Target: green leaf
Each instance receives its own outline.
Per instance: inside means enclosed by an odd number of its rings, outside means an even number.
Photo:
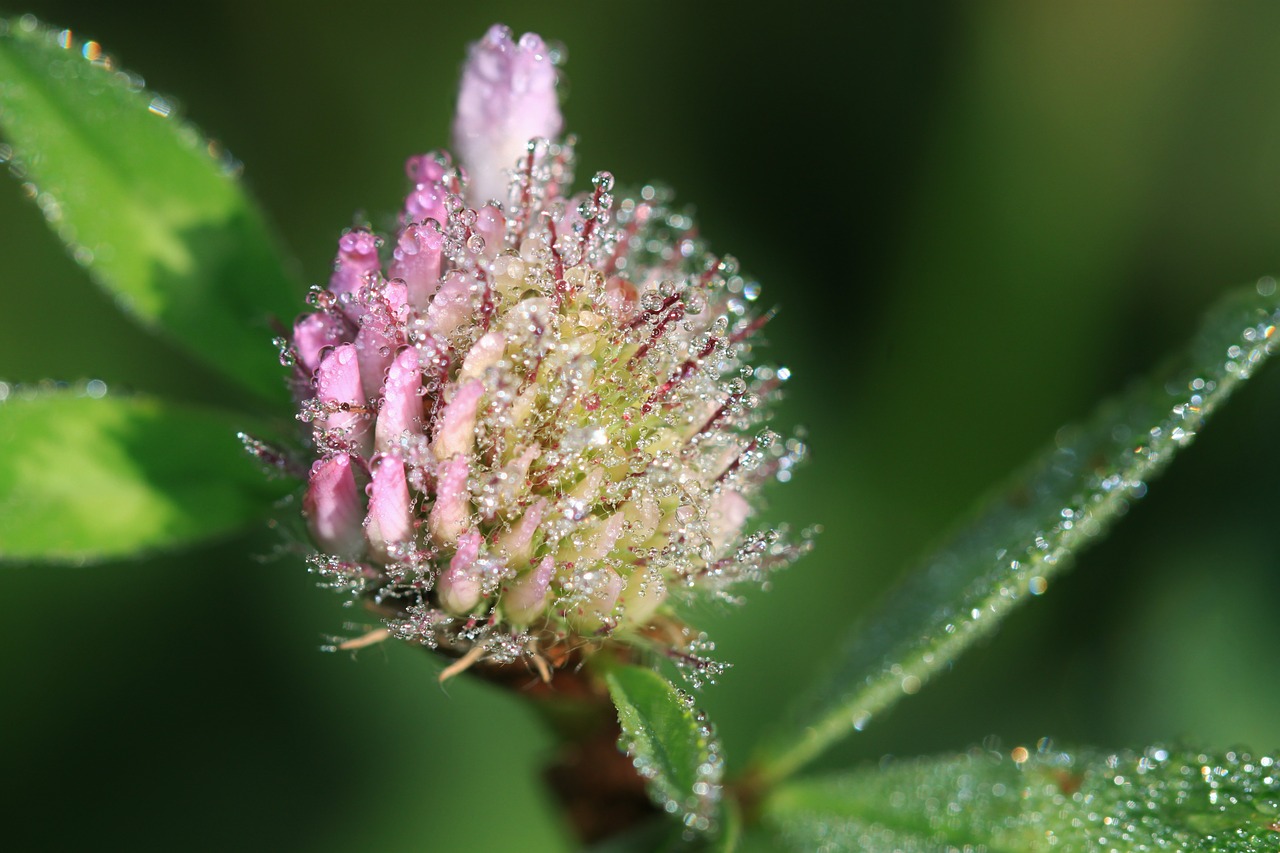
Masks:
[[[1255,758],[1239,751],[1216,756],[1152,747],[1141,753],[1102,754],[1015,750],[1009,756],[982,750],[950,758],[901,761],[832,778],[793,781],[782,786],[764,803],[763,818],[792,850],[938,851],[979,849],[994,853],[1049,849],[1069,853],[1109,850],[1167,850],[1259,853],[1280,849],[1280,770],[1274,757]]]
[[[977,640],[989,634],[1015,606],[1041,593],[1079,550],[1102,535],[1146,492],[1147,484],[1199,432],[1212,412],[1273,353],[1280,335],[1274,334],[1280,315],[1275,280],[1263,279],[1257,286],[1229,297],[1213,310],[1187,353],[1174,368],[1143,381],[1121,398],[1103,406],[1085,426],[1060,429],[1053,445],[896,588],[866,623],[856,625],[830,673],[814,690],[803,696],[756,757],[753,784],[765,787],[788,775],[842,737],[863,727],[897,700],[915,692]]]
[[[632,666],[616,666],[606,672],[606,681],[618,715],[623,735],[619,744],[633,759],[637,769],[648,781],[648,790],[653,801],[666,812],[680,815],[685,826],[698,832],[715,832],[724,763],[714,733],[703,715],[694,709],[691,698],[651,670]]]
[[[143,397],[94,397],[65,391],[36,394],[14,392],[0,406],[0,554],[5,562],[53,561],[83,563],[171,547],[232,532],[264,514],[293,483],[269,480],[242,447],[236,430],[252,428],[244,419],[216,411],[174,406]]]
[[[190,125],[174,116],[171,103],[143,89],[137,77],[114,68],[93,43],[76,44],[68,31],[53,32],[28,17],[0,23],[0,126],[11,147],[12,167],[72,253],[128,313],[260,395],[284,403],[288,397],[272,344],[272,317],[288,322],[300,309],[300,289],[294,286],[262,216],[233,175],[232,162]]]
[[[660,818],[651,820],[639,826],[585,848],[581,853],[734,853],[740,849],[743,833],[741,813],[734,800],[727,798],[721,800],[716,823],[717,832],[687,837],[685,828],[673,828],[670,821]]]

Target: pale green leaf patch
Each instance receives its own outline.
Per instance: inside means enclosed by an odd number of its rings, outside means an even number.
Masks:
[[[1018,853],[1039,849],[1079,853],[1108,850],[1144,851],[1173,850],[1225,853],[1260,853],[1280,849],[1280,778],[1274,757],[1233,752],[1215,755],[1153,747],[1139,753],[1066,753],[1047,746],[998,751],[978,750],[953,757],[897,761],[833,777],[792,781],[781,786],[765,804],[763,820],[779,834],[787,849],[798,851],[831,850],[902,851],[984,850],[988,853]]]
[[[176,114],[172,102],[143,88],[137,77],[115,67],[97,45],[43,27],[30,17],[0,22],[0,124],[12,170],[74,256],[130,315],[257,394],[284,404],[288,396],[271,342],[275,320],[288,325],[300,307],[301,290],[291,279],[284,256],[271,238],[264,218],[237,179],[229,157]]]
[[[0,562],[56,561],[80,564],[172,548],[234,532],[269,513],[274,502],[296,485],[287,479],[271,480],[245,451],[236,432],[257,427],[245,416],[170,404],[144,397],[114,396],[96,397],[67,390],[39,393],[11,392],[0,411]]]

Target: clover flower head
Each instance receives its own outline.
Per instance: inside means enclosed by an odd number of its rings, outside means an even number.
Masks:
[[[383,616],[392,634],[475,661],[505,664],[524,658],[545,672],[610,639],[652,647],[706,671],[705,640],[671,615],[674,603],[705,594],[727,598],[736,584],[759,582],[807,548],[807,537],[791,542],[784,530],[751,530],[758,492],[767,480],[786,479],[805,451],[798,439],[783,440],[764,424],[787,370],[751,364],[752,349],[769,315],[752,308],[759,287],[742,276],[733,258],[709,255],[690,220],[662,189],[644,185],[635,195],[616,196],[613,175],[598,172],[584,192],[573,191],[573,139],[562,137],[554,62],[541,38],[495,26],[472,48],[463,73],[454,131],[454,152],[412,156],[406,167],[412,186],[391,238],[358,228],[342,235],[329,286],[315,289],[285,348],[315,454],[303,507],[312,537],[321,550],[310,562],[325,581],[360,597]]]

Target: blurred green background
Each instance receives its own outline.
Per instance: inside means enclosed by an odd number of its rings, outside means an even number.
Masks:
[[[97,40],[233,152],[310,282],[324,282],[338,233],[360,209],[378,215],[399,205],[405,155],[446,145],[456,74],[466,46],[497,19],[568,45],[568,126],[580,135],[580,175],[608,167],[624,186],[661,178],[693,205],[714,249],[736,254],[781,308],[766,357],[788,363],[795,375],[780,421],[807,425],[814,462],[771,497],[770,517],[826,526],[817,551],[739,609],[710,609],[704,621],[733,669],[700,700],[718,723],[732,763],[746,760],[754,736],[819,666],[847,625],[961,513],[1072,420],[1184,342],[1217,294],[1280,268],[1280,9],[1269,3],[903,3],[763,12],[654,0],[641,4],[336,4],[234,1],[149,5],[46,1],[18,8]],[[512,697],[461,679],[437,686],[438,663],[410,647],[374,647],[355,660],[316,649],[357,615],[315,585],[295,558],[271,559],[278,535],[265,531],[181,554],[78,569],[6,568],[0,607],[0,842],[6,849],[561,850],[571,845],[537,782],[550,743]],[[1280,460],[1280,372],[1273,368],[1244,390],[1108,541],[947,675],[824,761],[825,766],[963,748],[994,734],[1007,746],[1040,738],[1121,748],[1156,741],[1277,749]],[[235,400],[224,385],[120,317],[65,255],[15,181],[0,182],[4,264],[0,325],[0,380],[103,378],[111,386],[215,403]]]

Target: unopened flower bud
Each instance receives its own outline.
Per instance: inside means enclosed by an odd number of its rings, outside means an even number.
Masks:
[[[514,625],[525,626],[544,616],[551,597],[551,583],[554,576],[555,566],[553,559],[548,555],[535,567],[509,583],[499,601],[505,618]]]
[[[472,530],[458,537],[456,550],[446,570],[437,583],[437,592],[441,605],[447,612],[457,615],[463,615],[474,609],[480,602],[482,595],[482,575],[476,564],[482,537],[478,531]]]
[[[326,431],[327,444],[352,452],[367,453],[370,447],[368,416],[364,408],[366,400],[360,375],[359,361],[356,347],[351,344],[343,344],[330,351],[321,361],[316,374],[317,397],[324,411],[320,426]]]
[[[384,388],[383,403],[377,414],[375,434],[375,443],[378,450],[384,452],[392,447],[406,435],[422,435],[422,378],[416,351],[412,349],[405,349],[396,356],[388,369]]]
[[[324,312],[317,312],[305,316],[296,323],[293,332],[293,341],[301,369],[309,375],[319,367],[322,353],[327,349],[343,343],[348,324],[345,320]]]
[[[379,558],[394,558],[399,548],[411,539],[413,528],[411,502],[403,461],[395,457],[383,456],[377,459],[372,470],[372,480],[369,489],[369,507],[365,527],[366,535],[373,553]]]
[[[530,138],[554,138],[561,132],[562,120],[556,89],[556,71],[546,46],[540,37],[528,32],[516,43],[509,28],[496,24],[472,49],[465,65],[454,125],[454,141],[457,152],[470,180],[470,201],[478,207],[490,199],[507,200],[507,173],[525,153]]]
[[[377,395],[383,384],[385,373],[391,362],[395,351],[404,341],[403,329],[408,290],[404,284],[397,282],[384,282],[366,299],[366,306],[354,343],[357,352],[362,386],[366,393],[372,396]]]
[[[527,565],[532,561],[534,538],[543,519],[548,502],[545,498],[538,498],[525,511],[518,521],[502,534],[497,543],[497,550],[506,557],[513,566]]]
[[[335,296],[342,297],[357,293],[366,282],[368,277],[380,271],[377,238],[368,231],[354,230],[344,235],[339,241],[339,252],[335,262],[334,272],[330,280],[329,289]]]
[[[582,633],[589,635],[613,628],[617,621],[615,610],[626,581],[613,568],[599,567],[587,572],[580,573],[571,581],[572,593],[566,600],[564,614],[570,624]]]
[[[321,547],[343,559],[357,559],[364,550],[362,523],[365,512],[364,502],[357,488],[348,454],[338,454],[318,461],[312,467],[303,508],[312,536]]]
[[[470,499],[467,483],[470,470],[466,457],[458,455],[444,463],[440,470],[434,505],[428,518],[428,527],[433,539],[441,545],[453,545],[465,528],[469,525],[471,512]]]
[[[479,403],[484,391],[483,383],[478,380],[471,380],[460,386],[444,408],[441,416],[439,429],[433,444],[434,453],[438,459],[447,459],[456,455],[464,455],[470,452],[475,443],[475,427]]]

